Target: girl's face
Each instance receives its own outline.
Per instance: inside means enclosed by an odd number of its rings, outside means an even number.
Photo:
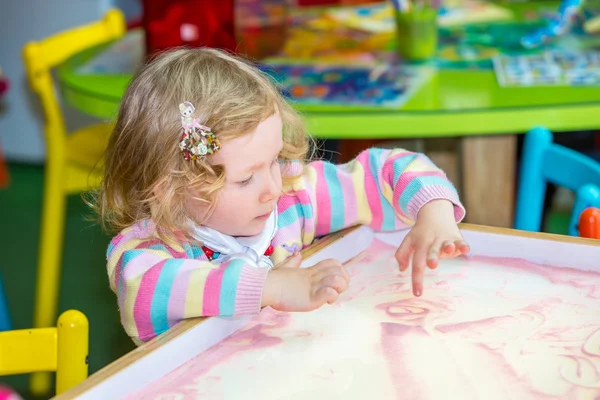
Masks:
[[[274,209],[281,194],[282,182],[278,156],[283,147],[282,132],[282,123],[279,113],[275,113],[260,123],[254,131],[236,138],[223,142],[220,150],[212,158],[211,163],[224,165],[226,173],[226,184],[219,193],[216,207],[212,215],[205,225],[222,233],[233,236],[251,236],[262,232],[268,217]],[[203,209],[192,210],[192,215],[202,215]]]

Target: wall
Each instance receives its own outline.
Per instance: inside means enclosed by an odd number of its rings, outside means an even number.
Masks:
[[[43,123],[41,109],[36,97],[29,89],[21,57],[22,47],[28,41],[41,39],[54,33],[99,19],[111,5],[122,7],[128,17],[141,11],[136,0],[0,0],[0,66],[10,82],[10,89],[2,101],[0,109],[0,141],[4,155],[10,161],[21,161],[33,163],[42,163],[45,158],[45,143],[43,135]],[[68,127],[73,128],[89,122],[91,119],[67,107],[64,111]]]

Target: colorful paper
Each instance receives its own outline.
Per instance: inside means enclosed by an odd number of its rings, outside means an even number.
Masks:
[[[494,66],[498,82],[502,86],[508,87],[513,86],[595,86],[600,85],[600,52],[594,51],[581,52],[577,51],[548,51],[537,55],[519,56],[499,56],[494,59]]]
[[[326,15],[342,25],[347,27],[376,33],[395,32],[394,10],[390,1],[380,3],[361,6],[332,8]],[[439,12],[438,23],[440,27],[448,27],[468,24],[508,20],[512,18],[512,12],[504,7],[478,0],[455,0],[444,2]]]
[[[93,75],[132,74],[144,64],[145,60],[144,30],[140,29],[133,29],[126,34],[123,38],[111,44],[77,69],[78,74],[85,75]]]
[[[262,66],[263,70],[273,76],[282,86],[287,97],[297,104],[311,105],[370,106],[397,107],[403,105],[418,88],[429,79],[431,73],[430,69],[383,64],[372,66],[356,66],[322,65],[306,64],[302,65],[280,64],[269,64]]]
[[[558,10],[547,23],[546,26],[527,35],[522,38],[521,43],[525,48],[536,48],[556,38],[565,34],[570,31],[577,18],[578,14],[581,12],[583,4],[583,0],[563,0],[560,5]]]

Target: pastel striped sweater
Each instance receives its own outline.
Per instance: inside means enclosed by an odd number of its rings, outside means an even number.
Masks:
[[[285,173],[300,176],[278,201],[278,231],[272,242],[274,251],[271,257],[276,264],[295,252],[311,244],[315,238],[358,224],[368,225],[376,230],[385,231],[407,228],[413,224],[421,207],[433,199],[446,199],[454,203],[454,215],[457,223],[464,217],[465,211],[453,186],[442,172],[424,155],[403,150],[369,149],[350,162],[341,166],[319,160],[304,166],[296,162]],[[171,247],[156,237],[153,222],[146,219],[120,232],[110,243],[107,253],[107,267],[111,288],[117,295],[122,325],[137,345],[164,332],[183,319],[201,316],[227,316],[256,313],[260,310],[262,292],[268,269],[258,269],[237,258],[222,264],[211,263],[198,244],[185,241]]]

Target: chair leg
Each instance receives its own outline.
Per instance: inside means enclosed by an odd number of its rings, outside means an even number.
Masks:
[[[60,281],[60,271],[64,231],[66,199],[62,184],[64,173],[63,164],[48,159],[45,175],[41,230],[39,246],[36,288],[36,294],[34,306],[34,328],[54,326],[57,316],[58,292]],[[40,395],[48,394],[51,387],[51,375],[47,373],[36,373],[31,375],[30,389],[33,394]]]
[[[553,140],[552,133],[545,128],[537,127],[526,133],[523,149],[519,180],[516,209],[514,227],[516,229],[537,232],[541,230],[544,198],[546,191],[546,183],[543,176],[542,169],[544,154]]]

